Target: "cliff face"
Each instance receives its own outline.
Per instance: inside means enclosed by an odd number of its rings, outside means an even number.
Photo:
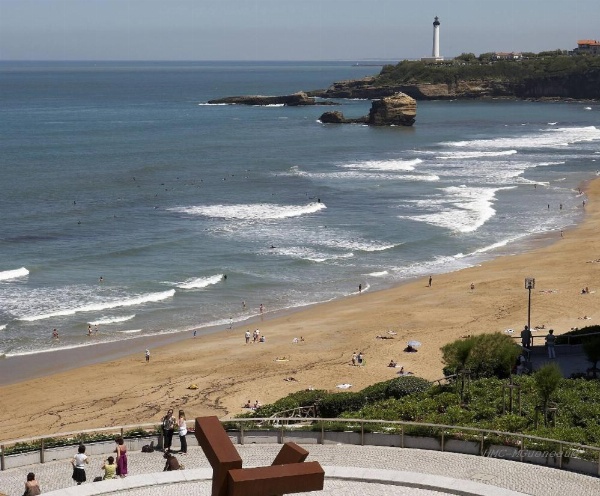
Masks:
[[[373,101],[369,115],[355,119],[346,119],[341,112],[337,111],[323,113],[319,120],[323,123],[356,123],[367,124],[375,126],[388,126],[392,125],[403,126],[412,126],[415,121],[417,105],[415,99],[403,93],[396,93],[396,94]]]
[[[309,92],[310,95],[328,98],[352,98],[379,99],[401,92],[417,100],[438,100],[492,98],[510,97],[527,99],[548,98],[600,99],[600,71],[581,77],[574,75],[567,77],[541,77],[517,83],[498,80],[464,80],[452,83],[432,84],[428,83],[404,84],[381,84],[375,76],[361,79],[336,82],[326,90]]]

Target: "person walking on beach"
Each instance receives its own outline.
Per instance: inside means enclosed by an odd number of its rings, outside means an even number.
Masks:
[[[146,349],[145,352],[145,361],[148,363],[150,360],[150,353],[149,349]]]
[[[165,415],[162,420],[162,426],[164,438],[164,451],[166,452],[170,451],[174,432],[174,428],[176,421],[173,415],[173,410],[169,409]]]
[[[249,330],[248,329],[245,333],[245,341],[247,345],[249,343],[251,334]]]
[[[428,282],[428,287],[431,287],[432,285],[432,276],[430,276]]]
[[[554,330],[550,329],[548,334],[545,338],[545,341],[548,352],[548,356],[551,360],[552,359],[556,358],[555,351],[555,342],[556,338],[554,335]]]
[[[124,444],[124,441],[122,437],[118,437],[115,441],[117,446],[115,450],[116,456],[116,474],[122,478],[126,477],[128,472],[127,448]]]
[[[25,491],[23,496],[35,496],[41,494],[41,490],[38,482],[35,478],[35,473],[31,472],[27,474],[27,480],[25,483]]]
[[[185,415],[183,410],[179,410],[178,417],[179,436],[180,444],[180,450],[179,452],[183,454],[187,454],[187,441],[186,437],[187,433],[187,427]]]
[[[85,465],[89,463],[88,457],[85,454],[86,447],[84,445],[80,445],[78,449],[78,453],[74,456],[71,462],[73,469],[72,479],[79,485],[86,481]]]
[[[358,289],[359,295],[362,291],[362,284],[359,284],[358,287]]]

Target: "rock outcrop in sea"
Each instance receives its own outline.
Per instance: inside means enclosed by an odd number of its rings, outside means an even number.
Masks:
[[[415,123],[417,103],[415,99],[403,93],[398,93],[373,101],[368,116],[352,119],[347,119],[340,111],[326,112],[318,119],[323,123],[358,123],[376,126],[411,126]]]
[[[248,95],[250,96],[235,96],[212,100],[207,101],[210,104],[235,104],[255,106],[282,105],[291,106],[328,105],[336,105],[332,102],[316,100],[313,96],[309,96],[304,92],[298,92],[290,95],[276,96]]]

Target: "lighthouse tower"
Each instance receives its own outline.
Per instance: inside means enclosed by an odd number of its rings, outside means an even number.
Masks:
[[[432,57],[436,59],[440,57],[439,46],[439,29],[440,23],[438,17],[436,16],[433,23],[433,42]]]
[[[444,60],[444,57],[440,56],[439,39],[439,30],[440,25],[439,18],[436,16],[433,23],[433,40],[432,57],[425,57],[421,58],[422,61],[427,62],[440,62]]]

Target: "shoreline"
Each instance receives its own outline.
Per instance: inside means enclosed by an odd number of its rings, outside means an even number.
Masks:
[[[317,302],[275,310],[264,314],[254,314],[241,321],[235,322],[231,330],[225,324],[219,325],[193,327],[189,329],[162,334],[156,334],[115,341],[99,342],[64,348],[40,350],[17,356],[0,356],[0,387],[16,384],[58,373],[70,371],[83,367],[138,355],[143,356],[146,349],[154,350],[168,345],[185,342],[194,331],[198,331],[197,338],[210,335],[235,331],[243,333],[245,329],[276,319],[285,317],[309,310],[315,307],[336,302],[342,302],[359,295],[357,291],[328,301]],[[556,241],[551,231],[526,235],[525,246],[516,250],[517,240],[497,248],[492,255],[484,255],[484,260],[467,267],[453,269],[448,272],[432,273],[436,277],[470,269],[503,257],[521,255],[550,245]],[[417,281],[426,276],[416,276],[372,291],[362,289],[364,295],[393,290]],[[576,229],[586,219],[583,213],[578,222],[564,229],[566,230]],[[582,193],[593,179],[581,186]],[[42,360],[47,355],[51,360]]]
[[[433,275],[433,285],[428,287],[426,277],[403,282],[392,287],[268,315],[252,317],[230,330],[220,330],[192,339],[188,331],[168,336],[153,349],[150,363],[146,364],[142,352],[116,350],[122,343],[111,343],[106,353],[95,353],[92,365],[75,365],[67,370],[15,382],[0,387],[3,400],[0,410],[4,422],[0,429],[0,439],[86,428],[93,417],[95,426],[157,421],[168,407],[184,408],[194,415],[234,416],[244,411],[240,406],[249,399],[269,403],[292,392],[309,388],[336,390],[336,384],[352,383],[352,391],[396,376],[386,365],[392,358],[416,375],[432,380],[442,377],[441,346],[465,335],[521,328],[527,317],[527,292],[523,287],[523,277],[536,277],[536,286],[532,300],[532,326],[543,324],[560,334],[570,329],[600,322],[600,310],[596,310],[598,294],[580,295],[580,288],[588,286],[594,291],[595,270],[600,270],[600,264],[590,263],[600,251],[600,237],[596,234],[600,225],[600,179],[591,179],[583,188],[588,200],[580,222],[564,231],[564,238],[547,233],[531,238],[522,252],[499,255],[472,267]],[[267,338],[266,343],[245,345],[243,332],[256,325]],[[350,357],[354,351],[363,351],[367,363],[365,367],[350,367]],[[401,352],[408,339],[417,339],[423,343],[418,353],[408,354]],[[24,357],[0,360],[0,374],[15,371],[15,361]],[[24,417],[22,407],[23,389],[35,392]],[[76,350],[64,350],[60,362],[77,362]],[[389,330],[396,332],[394,339],[375,339]],[[52,364],[40,364],[39,374],[47,373]],[[305,337],[305,342],[292,344],[293,337]],[[138,346],[141,351],[147,347],[145,341]],[[199,389],[189,390],[188,385],[197,385]],[[590,320],[579,320],[583,315],[590,316]],[[30,356],[39,361],[40,354]],[[33,371],[24,365],[25,372]]]

